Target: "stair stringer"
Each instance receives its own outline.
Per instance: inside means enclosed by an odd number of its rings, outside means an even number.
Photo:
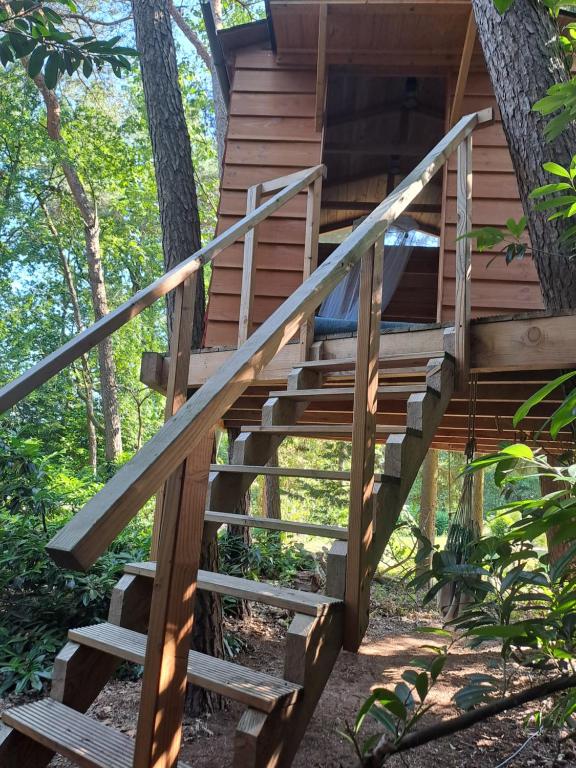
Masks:
[[[284,678],[303,686],[303,695],[295,704],[283,710],[278,710],[267,715],[249,707],[241,717],[236,731],[233,768],[289,768],[296,753],[342,648],[344,628],[344,603],[320,617],[313,617],[296,614],[287,633]],[[326,594],[344,600],[345,587],[347,543],[335,540],[328,554],[327,565]]]
[[[72,642],[67,642],[55,659],[50,697],[84,714],[117,669],[121,661],[98,650]],[[119,580],[112,593],[108,621],[136,631],[145,631],[152,597],[152,581],[126,574]],[[0,767],[5,768],[45,768],[56,754],[22,733],[8,726],[0,724]]]
[[[450,401],[454,390],[455,374],[454,360],[450,357],[431,359],[428,364],[427,382],[428,392],[410,395],[407,405],[407,430],[405,434],[391,435],[388,439],[386,445],[383,476],[380,484],[375,488],[373,535],[370,560],[371,570],[374,573],[395,526],[402,509]]]

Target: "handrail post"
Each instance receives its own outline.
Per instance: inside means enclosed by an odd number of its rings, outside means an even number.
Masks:
[[[465,236],[472,228],[472,133],[458,145],[457,156],[457,218],[455,312],[455,349],[457,376],[456,390],[462,392],[467,389],[470,371],[470,352],[471,274],[472,240]]]
[[[361,263],[356,365],[354,394],[348,544],[346,577],[344,649],[357,651],[368,624],[370,591],[370,550],[373,532],[373,499],[378,383],[378,366],[382,296],[384,238],[382,237],[363,255]]]
[[[307,196],[306,225],[303,270],[303,282],[309,277],[318,265],[318,249],[320,218],[322,187],[323,177],[319,176],[308,188]],[[312,315],[302,324],[300,336],[300,360],[307,361],[314,334],[314,319]]]
[[[254,285],[256,272],[255,253],[257,242],[257,228],[254,227],[246,233],[244,241],[241,298],[239,317],[238,348],[244,343],[252,332],[253,317]],[[262,193],[262,185],[258,184],[249,188],[247,192],[247,198],[246,215],[249,216],[260,204]]]

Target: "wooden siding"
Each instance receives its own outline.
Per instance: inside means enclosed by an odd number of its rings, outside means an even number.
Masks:
[[[475,132],[473,155],[473,196],[472,213],[473,227],[492,226],[503,227],[509,218],[519,219],[523,213],[511,160],[489,77],[485,69],[469,74],[463,106],[462,115],[492,105],[496,118],[494,124]],[[494,253],[474,253],[472,260],[472,317],[478,317],[541,309],[543,305],[536,271],[529,258],[506,266],[502,257],[491,263]],[[439,320],[452,320],[454,312],[456,213],[456,155],[447,164],[444,239],[444,254],[440,264],[443,276],[439,292]]]
[[[276,62],[272,53],[256,46],[239,50],[236,55],[218,220],[218,234],[246,214],[246,189],[254,184],[321,163],[321,134],[316,132],[314,122],[316,69],[293,69]],[[301,284],[305,230],[306,197],[303,193],[286,205],[258,228],[258,245],[256,249],[256,264],[254,318],[256,325],[262,322]],[[205,347],[237,344],[243,257],[243,244],[237,243],[217,257],[213,269],[209,295]]]

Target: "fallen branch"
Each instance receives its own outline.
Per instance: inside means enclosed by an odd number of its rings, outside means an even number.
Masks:
[[[505,711],[519,707],[528,702],[545,698],[554,693],[576,687],[576,675],[570,675],[525,690],[480,708],[411,733],[397,743],[393,743],[387,740],[384,735],[373,751],[365,757],[362,764],[364,768],[380,768],[387,759],[392,755],[409,750],[427,743],[463,730]]]

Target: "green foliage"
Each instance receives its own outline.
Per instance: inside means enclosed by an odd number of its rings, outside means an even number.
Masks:
[[[42,73],[47,88],[51,90],[55,88],[61,75],[73,75],[81,66],[84,77],[89,77],[95,70],[100,71],[108,64],[116,76],[121,77],[122,73],[131,70],[130,58],[138,54],[133,48],[119,45],[121,35],[107,40],[99,40],[93,35],[75,36],[66,30],[63,16],[54,8],[54,4],[38,0],[11,0],[9,11],[0,8],[0,30],[5,30],[5,34],[0,38],[0,63],[5,67],[19,59],[25,59],[29,76],[33,78]],[[78,12],[73,0],[63,0],[62,4],[73,14]]]

